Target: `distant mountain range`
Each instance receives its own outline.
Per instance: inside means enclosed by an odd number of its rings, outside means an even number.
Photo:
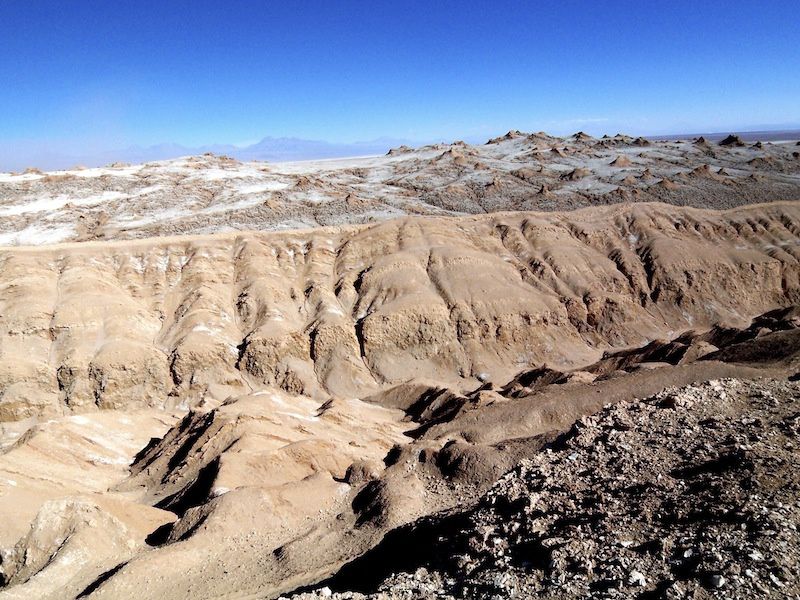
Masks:
[[[385,137],[369,141],[349,143],[340,143],[284,137],[280,138],[266,137],[256,143],[248,146],[237,146],[229,144],[218,144],[194,147],[171,143],[167,143],[150,146],[130,146],[126,148],[82,154],[70,154],[54,152],[23,152],[0,148],[0,171],[18,171],[32,166],[45,170],[66,169],[78,165],[90,167],[101,166],[116,162],[141,163],[209,152],[227,155],[240,160],[288,161],[307,160],[385,154],[389,149],[404,144],[417,146],[420,142]]]
[[[278,162],[376,155],[385,154],[389,149],[402,145],[419,146],[435,140],[413,140],[385,137],[363,142],[341,143],[286,137],[265,137],[258,142],[247,146],[239,146],[228,144],[217,144],[195,147],[166,143],[150,146],[132,146],[122,149],[100,151],[82,154],[66,153],[44,149],[27,149],[0,147],[0,171],[20,171],[28,167],[35,167],[45,170],[67,169],[77,165],[89,167],[106,165],[117,162],[136,164],[210,152],[230,156],[242,161],[259,160]],[[798,129],[741,131],[736,132],[742,139],[751,141],[758,140],[766,141],[782,139],[794,139],[798,137]],[[644,136],[653,140],[689,139],[701,136],[713,141],[721,139],[733,132],[704,133]],[[481,143],[480,139],[464,138],[470,143]]]
[[[266,137],[256,143],[248,146],[240,146],[221,144],[198,147],[188,147],[175,144],[164,144],[147,147],[131,147],[121,152],[126,158],[121,159],[129,162],[141,162],[171,158],[178,156],[195,155],[207,152],[227,155],[243,161],[248,160],[283,161],[306,160],[384,154],[392,147],[411,143],[407,140],[383,138],[370,141],[350,143],[334,143],[325,141],[283,137],[279,138]],[[120,157],[120,152],[113,152],[115,156]]]

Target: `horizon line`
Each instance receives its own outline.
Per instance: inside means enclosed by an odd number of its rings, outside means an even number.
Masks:
[[[70,170],[78,167],[95,168],[107,166],[117,162],[127,162],[135,164],[173,160],[184,157],[206,154],[224,154],[225,150],[214,151],[213,147],[224,147],[233,152],[247,151],[266,141],[288,141],[329,146],[331,151],[335,151],[337,147],[344,152],[327,155],[303,155],[299,149],[294,151],[302,156],[290,156],[292,149],[285,149],[286,158],[250,158],[238,159],[244,162],[258,161],[273,162],[297,162],[371,157],[380,156],[392,148],[389,144],[409,145],[415,149],[434,144],[451,144],[455,141],[462,141],[474,145],[484,144],[494,138],[516,132],[521,134],[544,133],[550,137],[565,139],[584,131],[579,129],[570,134],[554,135],[542,130],[536,132],[511,129],[504,133],[493,136],[468,135],[448,142],[446,138],[430,138],[426,141],[380,136],[370,140],[347,142],[285,136],[278,137],[264,136],[254,143],[244,145],[215,142],[193,146],[175,142],[162,142],[149,145],[131,144],[125,147],[94,151],[84,155],[51,151],[49,158],[46,151],[41,153],[45,163],[52,164],[39,167],[31,157],[18,161],[17,168],[0,166],[0,172],[12,173],[19,169],[36,168],[46,171]],[[714,140],[731,134],[747,138],[746,141],[757,141],[759,136],[765,141],[776,141],[800,139],[800,124],[783,126],[658,134],[627,134],[622,131],[595,135],[585,134],[598,139],[620,135],[650,139],[656,141],[669,141],[704,137]],[[137,151],[143,153],[173,146],[188,152],[150,158],[144,157],[125,157],[124,152]],[[387,149],[368,153],[345,153],[348,146],[354,150],[361,146],[383,144]],[[790,134],[787,138],[778,134]],[[78,163],[68,167],[69,162]],[[62,166],[54,166],[56,162]]]

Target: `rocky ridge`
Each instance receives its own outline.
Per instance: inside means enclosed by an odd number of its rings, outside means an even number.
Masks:
[[[618,403],[577,421],[571,431],[506,474],[470,511],[426,518],[389,537],[380,546],[341,571],[324,589],[292,596],[298,600],[318,598],[520,598],[631,597],[712,598],[794,597],[800,590],[797,569],[800,558],[798,479],[800,383],[775,380],[747,381],[730,379],[666,390],[648,399]],[[355,584],[361,589],[374,585],[379,591],[372,593],[330,591]]]
[[[607,207],[567,213],[516,213],[448,219],[402,219],[367,227],[277,234],[245,234],[0,251],[0,422],[113,408],[216,406],[227,398],[270,386],[316,399],[364,397],[415,377],[469,389],[485,373],[500,382],[536,363],[567,370],[594,361],[606,350],[640,345],[690,328],[706,328],[718,323],[743,326],[755,315],[800,301],[800,212],[793,202],[716,212],[654,204]]]
[[[0,245],[34,245],[71,241],[137,239],[175,235],[193,235],[236,230],[280,230],[377,222],[409,215],[437,216],[475,214],[503,211],[554,211],[627,202],[656,202],[720,209],[767,201],[800,199],[800,154],[794,142],[714,143],[704,140],[654,141],[622,135],[595,138],[581,133],[564,138],[511,131],[484,144],[473,145],[460,142],[390,150],[387,156],[288,163],[240,162],[229,157],[209,154],[136,165],[116,164],[104,168],[76,169],[44,173],[32,167],[23,173],[0,174]]]

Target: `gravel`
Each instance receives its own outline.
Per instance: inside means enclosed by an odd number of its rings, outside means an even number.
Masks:
[[[571,431],[545,450],[512,469],[468,512],[444,515],[418,523],[436,543],[436,548],[420,551],[420,561],[410,569],[407,555],[402,569],[392,573],[392,564],[381,565],[390,572],[371,588],[331,578],[332,598],[616,598],[639,597],[690,598],[786,598],[800,595],[800,538],[797,531],[800,524],[800,383],[787,381],[728,379],[668,390],[645,400],[620,403],[577,421]],[[295,599],[323,598],[318,590],[296,595]],[[402,546],[393,553],[384,548],[384,556],[400,556]],[[364,569],[364,580],[375,574]]]

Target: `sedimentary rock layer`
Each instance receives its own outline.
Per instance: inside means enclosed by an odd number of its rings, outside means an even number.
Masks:
[[[719,212],[654,204],[624,205],[563,213],[512,213],[460,218],[405,218],[370,226],[277,233],[248,233],[130,242],[102,243],[0,250],[0,421],[118,407],[199,405],[268,385],[315,398],[362,397],[402,381],[427,377],[457,385],[472,385],[477,377],[500,381],[536,364],[569,369],[594,361],[607,349],[636,345],[719,322],[742,325],[755,314],[800,301],[800,204],[777,203]]]

